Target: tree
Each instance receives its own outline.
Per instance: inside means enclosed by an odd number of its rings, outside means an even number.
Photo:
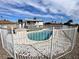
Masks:
[[[36,20],[38,18],[34,17],[33,19]]]
[[[23,20],[22,19],[18,19],[18,23],[21,24],[23,23]]]
[[[68,23],[72,23],[73,21],[74,20],[69,20]]]
[[[64,22],[64,25],[69,25],[74,21],[72,19],[68,20],[65,24]]]

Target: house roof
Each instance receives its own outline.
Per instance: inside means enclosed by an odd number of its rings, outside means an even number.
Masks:
[[[61,23],[56,23],[49,22],[45,23],[45,25],[64,25]]]
[[[33,21],[40,22],[44,22],[41,20],[35,20],[31,19],[33,20],[25,20],[24,22],[28,21],[35,22]]]
[[[6,20],[0,20],[0,24],[14,24],[16,23]]]

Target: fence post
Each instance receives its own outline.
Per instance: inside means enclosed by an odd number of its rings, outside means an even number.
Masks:
[[[2,29],[0,29],[1,31],[0,38],[1,36],[1,42],[3,49],[4,47],[4,41],[3,37],[2,33],[3,35]]]
[[[74,35],[72,47],[72,51],[76,43],[77,31],[78,27],[74,29],[74,33],[75,31]]]
[[[52,35],[53,33],[51,41],[50,53],[50,59],[52,59],[53,55],[52,54],[52,41],[54,37],[54,27],[52,27]]]
[[[12,41],[13,47],[14,59],[16,59],[15,47],[14,39],[13,34],[13,28],[12,26],[11,31]]]

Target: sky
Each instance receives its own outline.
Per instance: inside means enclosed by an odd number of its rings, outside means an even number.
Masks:
[[[53,21],[54,23],[54,21],[59,22],[65,22],[69,20],[69,19],[73,19],[74,23],[78,23],[79,25],[79,10],[78,12],[79,8],[78,5],[79,7],[79,1],[77,0],[5,0],[7,1],[3,0],[0,0],[0,19],[3,19],[1,20],[5,19],[13,21],[17,21],[19,19],[27,20],[28,19],[33,19],[35,17],[38,19],[45,21],[43,22],[47,22],[51,21],[49,22]]]

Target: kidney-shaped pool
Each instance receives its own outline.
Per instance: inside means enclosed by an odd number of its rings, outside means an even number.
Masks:
[[[28,38],[31,40],[39,41],[48,40],[52,34],[52,31],[46,30],[42,30],[38,31],[35,31],[27,34]]]

